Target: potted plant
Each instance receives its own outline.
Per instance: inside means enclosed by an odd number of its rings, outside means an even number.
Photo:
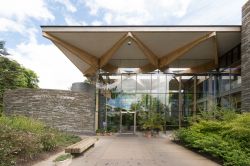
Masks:
[[[106,130],[102,129],[97,129],[96,131],[96,135],[99,136],[105,136],[106,134]]]
[[[145,136],[149,138],[151,138],[154,134],[154,133],[158,134],[163,128],[162,123],[163,125],[163,120],[160,114],[161,113],[158,113],[154,111],[150,112],[148,112],[148,114],[142,118],[142,127],[145,131],[146,130]]]
[[[101,136],[105,136],[106,134],[106,133],[105,129],[100,129],[100,132]]]
[[[101,129],[97,129],[96,131],[96,135],[99,136],[101,135]]]
[[[111,128],[112,127],[108,126],[106,131],[106,135],[109,136],[111,135]]]
[[[111,134],[110,130],[107,130],[107,136],[111,136]]]
[[[110,133],[111,131],[111,135],[112,135],[117,132],[118,132],[118,131],[116,127],[115,127],[111,128],[111,129]]]

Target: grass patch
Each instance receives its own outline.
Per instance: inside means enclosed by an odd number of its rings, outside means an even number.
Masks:
[[[228,112],[227,110],[217,110],[206,113],[193,120],[191,126],[187,128],[183,128],[176,131],[175,135],[177,140],[181,143],[190,148],[194,148],[200,152],[205,153],[222,160],[224,166],[250,166],[250,113],[240,114],[233,113],[232,111]]]
[[[63,154],[59,156],[54,160],[53,161],[53,162],[57,162],[66,160],[73,157],[72,156],[71,154]]]
[[[24,116],[9,117],[5,116],[1,116],[0,119],[0,166],[7,166],[18,165],[18,163],[24,163],[34,159],[42,152],[48,152],[58,150],[56,149],[62,148],[77,142],[81,140],[81,138],[67,133],[61,132],[55,129],[51,128],[47,126],[43,123]]]

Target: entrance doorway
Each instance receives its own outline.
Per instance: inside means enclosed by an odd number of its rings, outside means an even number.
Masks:
[[[135,134],[136,132],[136,111],[130,112],[132,111],[120,111],[120,128],[119,132],[125,134]]]

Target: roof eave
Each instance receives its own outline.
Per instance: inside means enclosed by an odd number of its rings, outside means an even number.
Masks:
[[[213,25],[215,26],[207,25],[201,25],[193,26],[190,25],[186,26],[41,26],[42,30],[42,31],[47,32],[214,32],[212,31],[221,32],[237,32],[241,31],[241,25]]]

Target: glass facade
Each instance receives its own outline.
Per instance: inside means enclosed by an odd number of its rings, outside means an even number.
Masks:
[[[104,73],[99,73],[99,83],[97,84],[99,99],[99,128],[113,126],[115,126],[118,130],[121,126],[129,130],[134,123],[132,114],[123,115],[122,124],[121,123],[121,112],[135,112],[138,114],[141,112],[149,112],[153,110],[161,113],[164,118],[165,124],[164,129],[172,128],[185,125],[187,117],[197,113],[201,110],[209,110],[211,105],[216,105],[233,108],[240,111],[241,106],[241,102],[240,98],[241,94],[241,77],[240,54],[240,45],[238,45],[220,58],[219,61],[219,68],[210,72],[186,75],[174,72],[170,73],[164,73],[157,70],[155,72],[143,74],[139,73],[134,73],[130,71],[124,71],[116,74]]]

